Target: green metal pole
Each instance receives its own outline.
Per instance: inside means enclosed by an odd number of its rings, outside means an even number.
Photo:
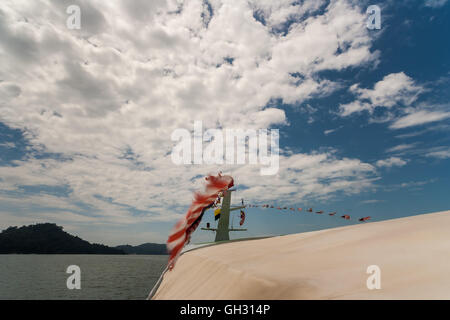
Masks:
[[[230,239],[229,236],[229,219],[230,211],[231,195],[231,191],[227,191],[223,199],[220,215],[220,217],[216,233],[215,241],[226,241]]]

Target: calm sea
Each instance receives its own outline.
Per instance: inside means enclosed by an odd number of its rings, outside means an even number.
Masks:
[[[0,299],[141,299],[145,299],[167,264],[168,257],[164,255],[0,255]],[[67,267],[71,265],[77,265],[81,270],[81,289],[68,289],[66,283],[68,278],[71,274],[66,273]]]

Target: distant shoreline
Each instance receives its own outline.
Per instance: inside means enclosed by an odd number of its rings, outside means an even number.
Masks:
[[[10,227],[0,232],[0,254],[76,254],[80,254],[117,255],[167,255],[167,249],[165,244],[147,243],[135,246],[127,245],[121,245],[113,247],[95,243],[91,243],[76,236],[70,234],[63,230],[63,227],[52,223],[41,223],[39,224],[17,227]]]

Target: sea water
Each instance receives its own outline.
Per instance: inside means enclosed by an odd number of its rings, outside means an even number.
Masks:
[[[34,255],[0,255],[0,299],[125,299],[145,299],[167,264],[168,257],[164,255]],[[70,265],[77,265],[80,269],[80,289],[68,289],[67,280],[72,274],[66,272]]]

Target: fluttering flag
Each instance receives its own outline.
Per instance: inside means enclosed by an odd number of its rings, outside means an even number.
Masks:
[[[190,241],[191,234],[195,231],[198,226],[205,211],[209,208],[213,206],[221,191],[225,192],[234,185],[234,179],[230,176],[223,176],[219,174],[215,176],[210,175],[205,178],[206,180],[205,190],[202,192],[198,192],[194,193],[194,198],[185,216],[178,221],[170,233],[167,242],[167,249],[169,254],[168,269],[172,270],[179,255],[184,245]]]
[[[245,220],[245,212],[242,210],[240,210],[240,218],[241,218],[240,222],[240,226],[242,226],[244,224]]]
[[[218,209],[214,210],[214,216],[215,220],[218,220],[220,217],[221,212],[221,208],[216,208]]]

